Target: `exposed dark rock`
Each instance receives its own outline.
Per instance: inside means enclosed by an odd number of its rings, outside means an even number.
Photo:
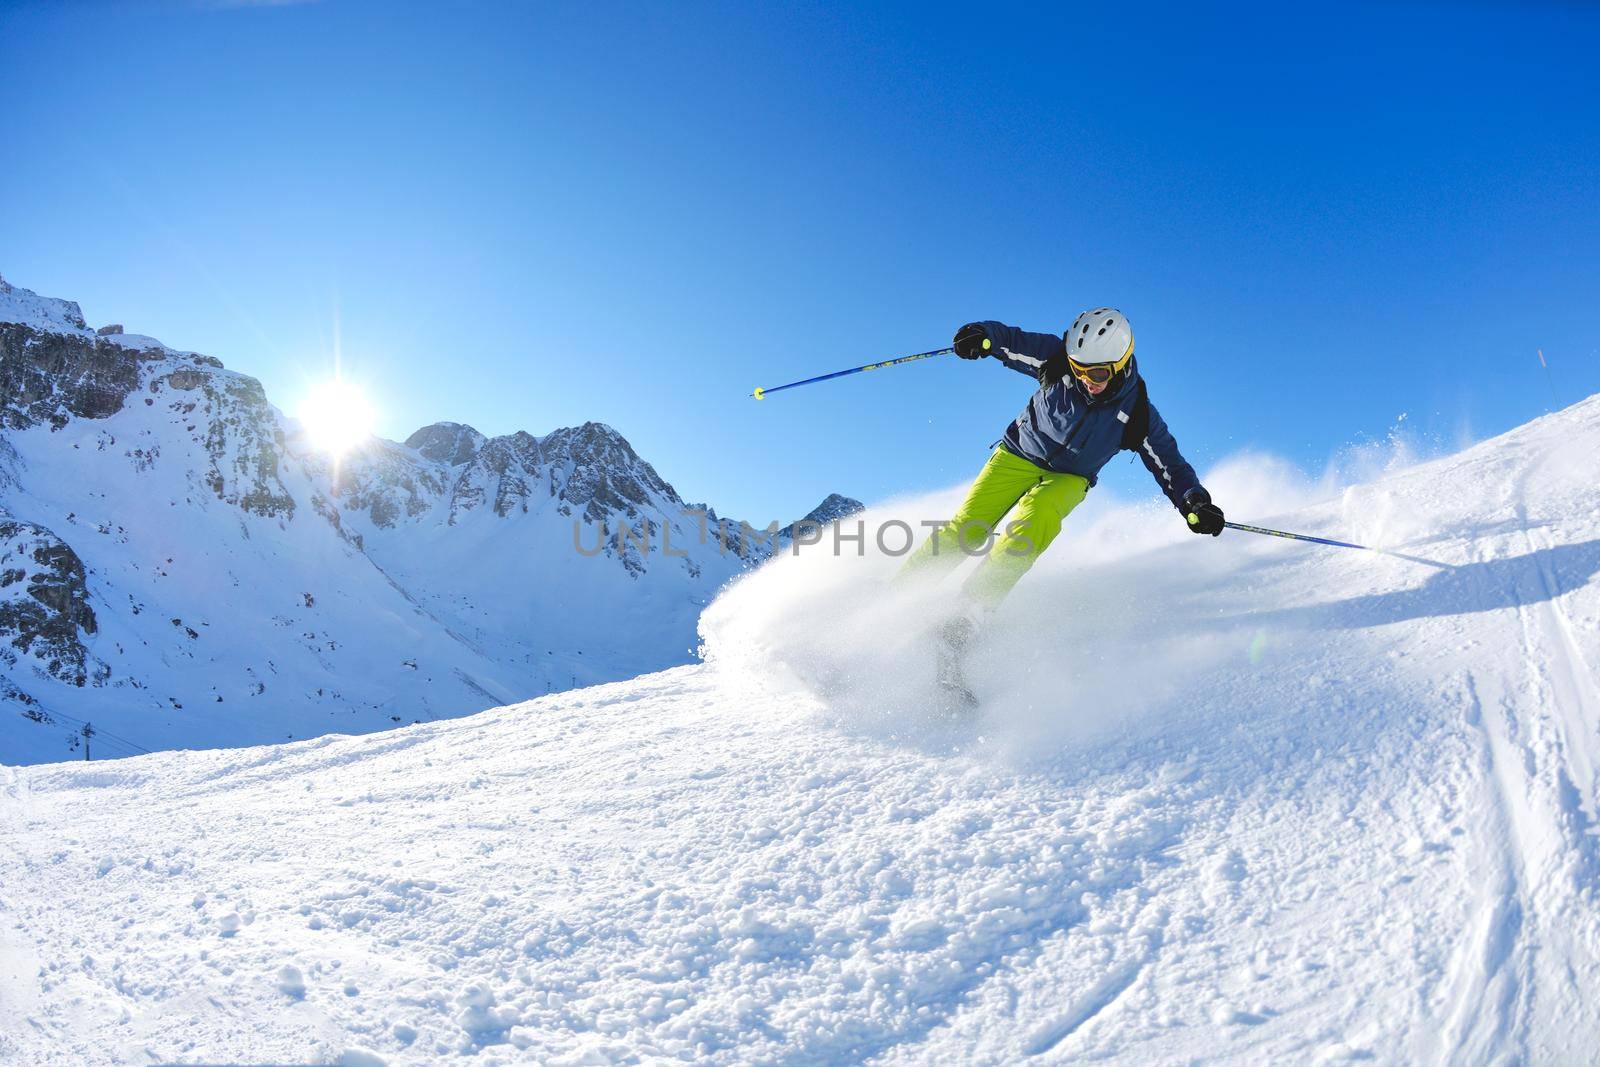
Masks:
[[[310,503],[312,511],[326,520],[344,541],[359,549],[364,548],[364,542],[360,534],[346,529],[343,524],[339,508],[332,503],[322,493],[314,491],[311,495]]]
[[[0,703],[10,704],[17,707],[23,716],[41,724],[48,724],[54,721],[39,705],[37,699],[5,678],[0,678]]]
[[[12,520],[0,520],[0,573],[5,574],[0,593],[0,656],[14,666],[18,653],[34,657],[42,671],[58,679],[80,686],[86,683],[90,664],[82,636],[97,633],[97,622],[88,602],[85,569],[80,559],[66,543],[44,527]]]
[[[541,447],[538,439],[525,432],[520,431],[514,434],[491,439],[479,450],[477,461],[486,471],[495,476],[495,492],[492,506],[495,514],[504,517],[517,510],[528,511],[528,501],[542,481]]]
[[[173,388],[187,391],[201,388],[205,383],[207,375],[198,369],[181,368],[167,375],[161,380]]]
[[[43,332],[15,323],[0,323],[0,417],[8,428],[23,429],[43,422],[59,428],[71,417],[105,418],[119,410],[129,394],[140,386],[140,362],[154,356],[104,340],[69,334]]]
[[[275,416],[258,381],[242,375],[204,373],[202,385],[208,422],[205,445],[211,464],[205,481],[219,499],[259,516],[292,518],[296,503],[279,478],[278,466],[284,443]]]
[[[408,450],[390,442],[375,439],[329,472],[341,507],[350,511],[367,511],[374,525],[380,528],[391,528],[403,518],[414,519],[426,512],[448,483],[447,478],[434,467],[418,463]]]

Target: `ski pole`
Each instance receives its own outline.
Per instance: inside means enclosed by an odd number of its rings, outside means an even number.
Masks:
[[[1333,546],[1364,550],[1442,569],[1455,569],[1456,565],[1396,551],[1290,532],[1225,521],[1225,527],[1248,532]],[[1190,521],[1192,525],[1199,520],[1192,515]]]
[[[771,393],[800,386],[807,385],[857,373],[884,368],[954,352],[953,346],[935,350],[927,351],[852,368],[770,388],[757,387],[750,396],[759,400]]]
[[[1368,551],[1380,551],[1367,546],[1290,532],[1260,527],[1228,521],[1224,521],[1223,525],[1228,528],[1254,533],[1322,544]],[[1189,521],[1192,526],[1198,522],[1198,516],[1190,515]]]

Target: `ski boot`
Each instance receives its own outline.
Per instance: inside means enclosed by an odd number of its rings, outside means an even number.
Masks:
[[[936,680],[941,696],[940,717],[949,720],[961,720],[971,718],[978,710],[978,701],[966,681],[964,669],[965,654],[978,630],[978,620],[969,614],[962,614],[950,618],[940,627],[935,648]]]

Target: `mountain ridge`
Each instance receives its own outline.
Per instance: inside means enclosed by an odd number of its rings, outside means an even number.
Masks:
[[[461,423],[433,422],[399,443],[374,437],[336,462],[316,449],[298,422],[272,406],[261,383],[204,354],[175,349],[116,325],[91,330],[77,304],[0,283],[0,561],[0,676],[28,714],[0,718],[0,762],[63,757],[77,750],[78,736],[64,724],[89,719],[147,747],[263,741],[336,729],[373,729],[693,660],[697,613],[723,583],[769,557],[776,548],[705,535],[710,508],[696,510],[612,427],[599,423],[488,437]]]

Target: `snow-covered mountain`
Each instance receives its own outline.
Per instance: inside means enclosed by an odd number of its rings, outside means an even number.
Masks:
[[[1207,471],[1207,484],[1236,518],[1381,545],[1403,557],[1237,535],[1191,538],[1161,502],[1085,515],[1018,588],[971,665],[983,719],[967,726],[931,726],[923,706],[933,673],[925,642],[941,592],[885,589],[896,560],[802,553],[749,573],[705,612],[706,662],[449,721],[251,749],[0,770],[0,1057],[29,1064],[184,1062],[509,1063],[1207,1063],[1576,1064],[1593,1062],[1600,1026],[1600,685],[1600,514],[1592,467],[1600,448],[1600,397],[1469,449],[1277,515],[1261,503],[1290,492],[1259,459]]]
[[[384,728],[692,661],[698,613],[728,579],[772,554],[776,541],[741,535],[744,527],[689,504],[613,428],[600,424],[489,438],[467,426],[443,422],[422,428],[403,445],[378,439],[335,465],[269,402],[260,384],[206,355],[175,350],[117,326],[89,329],[76,303],[37,296],[0,280],[0,693],[0,763],[68,758],[78,750],[81,724],[92,721],[105,756],[166,747],[242,744]]]

